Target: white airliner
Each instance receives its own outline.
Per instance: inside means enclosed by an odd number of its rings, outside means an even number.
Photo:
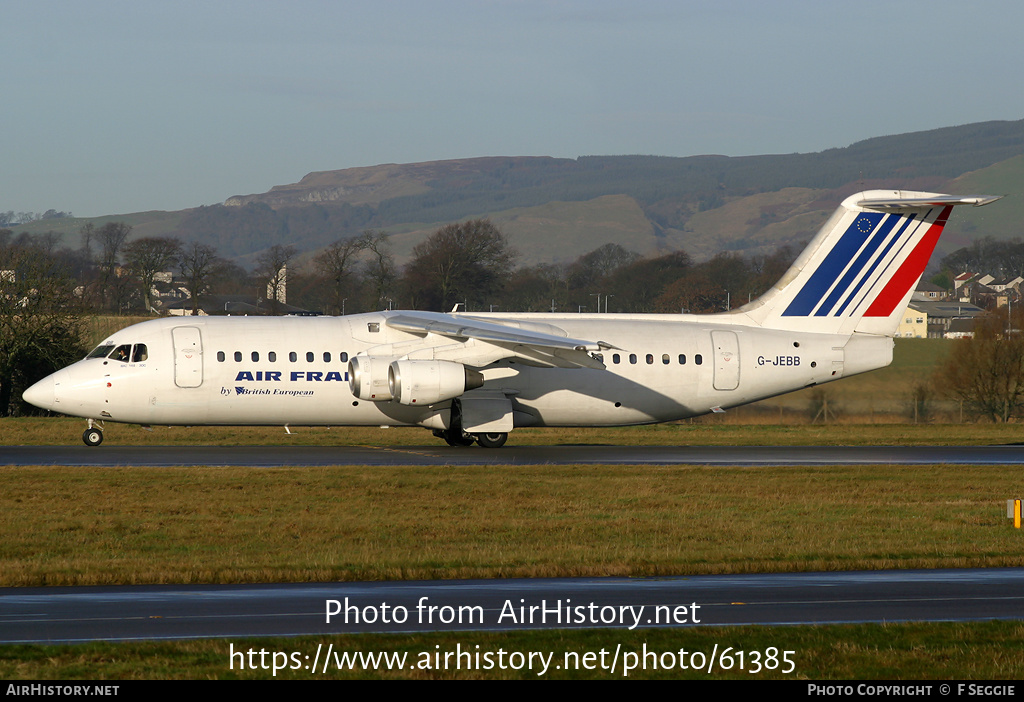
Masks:
[[[958,197],[931,193],[874,190],[847,197],[780,281],[762,297],[736,310],[718,314],[471,314],[389,311],[337,317],[186,317],[149,321],[117,331],[82,360],[43,379],[24,392],[24,400],[41,408],[89,419],[83,439],[90,446],[101,444],[103,422],[174,425],[344,425],[423,426],[452,445],[502,446],[513,428],[532,426],[616,426],[665,422],[714,412],[889,365],[892,359],[893,334],[954,205],[985,205],[998,197]]]

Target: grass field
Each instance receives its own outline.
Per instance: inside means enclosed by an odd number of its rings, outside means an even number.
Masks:
[[[886,466],[767,468],[614,466],[339,467],[0,468],[1,585],[82,585],[132,583],[204,583],[452,578],[679,575],[683,574],[1024,565],[1024,539],[1005,519],[1005,501],[1021,490],[1018,467]]]

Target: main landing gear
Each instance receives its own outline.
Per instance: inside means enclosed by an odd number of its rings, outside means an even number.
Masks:
[[[496,432],[494,433],[483,433],[475,435],[478,445],[485,448],[501,448],[506,442],[509,434],[502,432]]]
[[[452,402],[449,428],[443,430],[437,429],[433,431],[434,436],[444,439],[449,446],[469,446],[475,443],[484,448],[500,448],[507,442],[508,432],[500,432],[472,434],[463,430],[462,413],[462,408],[460,400],[456,398]]]
[[[469,434],[459,430],[447,429],[449,430],[434,430],[434,435],[445,440],[448,445],[453,447],[462,446],[469,446],[475,443],[484,448],[499,448],[505,444],[509,434],[502,432],[474,434]]]

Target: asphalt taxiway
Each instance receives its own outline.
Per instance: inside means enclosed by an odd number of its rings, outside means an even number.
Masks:
[[[625,630],[636,628],[747,625],[789,625],[921,621],[969,621],[1024,618],[1024,568],[774,574],[644,578],[606,578],[190,586],[148,586],[53,588],[0,588],[0,643],[64,643],[71,642],[316,635],[364,632],[416,632],[450,630],[514,630],[548,628],[594,628]]]
[[[507,446],[500,449],[460,448],[433,445],[417,446],[235,446],[130,446],[102,445],[98,447],[72,446],[0,446],[0,465],[110,466],[292,466],[361,465],[390,466],[408,465],[431,466],[460,465],[564,465],[587,464],[624,465],[727,465],[750,466],[895,464],[900,465],[942,464],[975,465],[1003,465],[1024,464],[1024,445],[976,446],[627,446],[601,445]]]

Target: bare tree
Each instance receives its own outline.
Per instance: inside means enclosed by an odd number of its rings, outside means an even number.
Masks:
[[[257,258],[255,274],[259,279],[267,281],[266,297],[270,305],[271,314],[276,315],[280,314],[281,304],[286,302],[287,266],[297,252],[294,246],[287,246],[276,244],[265,251]]]
[[[178,239],[159,237],[146,237],[132,241],[124,247],[125,264],[133,275],[140,282],[143,298],[144,306],[147,311],[152,311],[152,290],[157,274],[165,270],[179,259],[181,251],[181,243]]]
[[[184,247],[178,260],[178,267],[185,281],[186,288],[191,298],[193,316],[199,315],[199,296],[207,291],[211,280],[221,266],[222,261],[218,256],[214,247],[196,242],[191,242]]]
[[[349,287],[353,272],[353,268],[358,257],[365,249],[365,243],[362,238],[350,238],[336,241],[327,247],[314,258],[314,264],[318,273],[331,283],[333,302],[333,309],[335,314],[342,314],[344,310],[345,293]]]
[[[388,234],[384,231],[366,230],[359,238],[364,250],[368,252],[369,257],[365,264],[365,274],[374,284],[373,297],[369,305],[374,308],[385,306],[385,302],[390,299],[390,294],[397,276],[397,271],[391,249]]]
[[[1020,334],[1022,316],[1015,314],[1012,325],[1004,309],[986,316],[976,324],[973,338],[956,340],[946,362],[937,373],[936,382],[941,389],[957,398],[981,415],[995,422],[1005,422],[1024,413],[1024,335]]]
[[[515,256],[505,237],[489,219],[478,219],[444,226],[413,249],[413,257],[406,269],[406,284],[420,295],[418,302],[425,306],[443,310],[451,308],[454,302],[470,300],[483,305],[487,296],[497,294],[508,279]]]

